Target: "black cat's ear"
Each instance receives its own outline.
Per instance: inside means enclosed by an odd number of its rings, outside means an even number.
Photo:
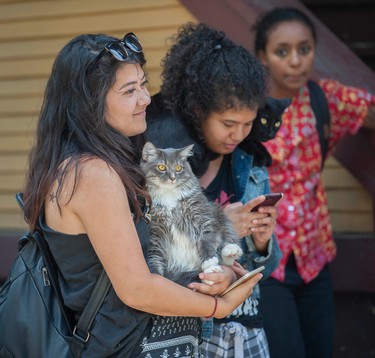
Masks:
[[[145,144],[142,151],[142,160],[144,160],[146,162],[150,160],[151,160],[157,156],[157,149],[152,143],[148,141]]]
[[[194,155],[192,148],[193,150],[194,144],[190,144],[192,145],[189,145],[183,148],[179,151],[180,156],[186,158],[192,156],[193,156],[193,153]]]

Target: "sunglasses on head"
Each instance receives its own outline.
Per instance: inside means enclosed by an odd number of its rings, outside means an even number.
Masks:
[[[104,48],[96,57],[88,67],[85,74],[90,74],[95,68],[102,57],[108,52],[118,61],[126,61],[129,56],[128,49],[136,53],[141,53],[143,50],[142,46],[137,37],[134,33],[130,32],[124,36],[123,40],[117,40],[107,44]]]

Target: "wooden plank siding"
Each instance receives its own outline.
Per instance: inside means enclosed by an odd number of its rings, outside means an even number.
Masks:
[[[332,227],[334,231],[352,233],[356,232],[361,233],[370,233],[374,231],[373,223],[374,213],[373,202],[370,194],[338,161],[331,156],[325,164],[323,172],[323,181],[326,189],[328,204],[331,220]]]
[[[193,15],[182,6],[178,0],[108,0],[104,2],[100,0],[18,1],[0,0],[0,231],[18,230],[26,228],[14,197],[15,193],[22,189],[28,153],[32,145],[36,123],[42,100],[45,85],[50,73],[53,62],[59,50],[72,38],[81,33],[105,33],[121,38],[126,32],[134,31],[140,39],[145,50],[147,61],[146,69],[148,73],[151,93],[156,93],[160,85],[160,62],[169,45],[168,40],[177,30],[180,25],[189,21],[196,21]]]

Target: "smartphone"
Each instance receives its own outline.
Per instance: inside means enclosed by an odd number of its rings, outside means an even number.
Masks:
[[[251,271],[247,273],[243,276],[237,280],[231,285],[222,293],[219,295],[222,296],[229,292],[243,283],[247,281],[253,277],[258,273],[265,269],[265,267],[263,266],[258,267],[258,268]]]
[[[257,211],[260,207],[265,206],[273,206],[282,199],[283,195],[283,193],[268,193],[270,194],[265,194],[265,200],[259,204],[257,205],[252,209],[251,210],[252,212]]]

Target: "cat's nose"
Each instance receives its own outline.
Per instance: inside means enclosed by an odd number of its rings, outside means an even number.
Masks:
[[[169,178],[171,182],[174,182],[176,178],[175,176],[170,176]]]

